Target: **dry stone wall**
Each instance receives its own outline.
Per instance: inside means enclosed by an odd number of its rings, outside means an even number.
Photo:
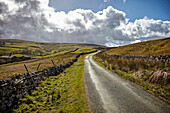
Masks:
[[[115,55],[109,55],[102,51],[101,53],[104,55],[114,58],[123,59],[129,59],[127,60],[134,59],[139,59],[150,60],[154,60],[163,62],[168,64],[169,62],[170,64],[170,55],[166,55],[154,56],[129,56]]]
[[[136,66],[136,65],[132,66],[133,65],[129,65],[130,63],[135,64],[135,63],[139,63],[138,65],[144,65],[142,64],[143,62],[146,65],[142,67],[138,66],[138,70],[136,67],[136,71],[138,71],[132,75],[134,75],[143,79],[144,80],[148,79],[148,82],[153,83],[159,85],[168,87],[168,86],[170,83],[170,74],[168,70],[170,69],[170,55],[151,56],[131,56],[113,55],[109,55],[102,51],[101,53],[108,58],[108,57],[115,60],[115,61],[118,60],[126,61],[123,65],[122,62],[117,62],[120,64],[119,67],[121,67],[122,71],[128,72],[130,69],[128,71],[128,68],[133,68],[133,70]],[[146,69],[150,67],[149,66],[151,67],[152,64],[156,70],[150,72],[153,72],[149,74],[148,71],[146,74],[146,70],[141,71],[142,69]],[[128,64],[128,62],[126,62],[132,60],[134,60]],[[107,61],[107,66],[109,66],[109,64],[111,61],[108,63]],[[141,62],[139,62],[137,61],[143,61]],[[118,66],[116,63],[115,65]],[[124,64],[127,63],[127,65]],[[135,61],[137,62],[134,62]]]
[[[7,112],[12,108],[16,107],[19,99],[22,98],[23,98],[24,95],[29,94],[30,94],[32,89],[33,91],[38,85],[44,77],[56,76],[57,75],[60,73],[62,73],[64,70],[72,65],[73,65],[73,63],[77,61],[78,58],[82,55],[92,53],[97,51],[93,51],[91,52],[81,53],[79,54],[73,59],[67,63],[66,64],[62,64],[58,66],[50,67],[41,71],[31,72],[33,73],[20,74],[17,76],[11,79],[4,80],[0,80],[0,112]]]

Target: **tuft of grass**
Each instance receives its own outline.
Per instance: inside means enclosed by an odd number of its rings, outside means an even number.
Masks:
[[[82,113],[88,113],[88,104],[87,99],[85,93],[84,79],[83,75],[84,67],[83,68],[84,60],[84,56],[81,56],[78,60],[78,61],[74,63],[71,67],[65,70],[64,72],[57,76],[52,76],[48,78],[40,84],[39,85],[36,89],[37,90],[33,91],[31,95],[27,95],[22,99],[20,101],[19,107],[15,109],[12,111],[16,113],[25,112],[31,112],[54,113],[59,113],[66,112],[73,113],[77,112]]]

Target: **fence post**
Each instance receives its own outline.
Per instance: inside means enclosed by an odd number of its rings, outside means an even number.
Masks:
[[[54,66],[55,66],[55,64],[53,60],[51,60]]]
[[[24,65],[26,69],[27,73],[29,73],[29,72],[25,64]]]
[[[57,74],[57,70],[55,66],[56,66],[53,60],[51,60],[54,66],[55,74],[56,75]]]
[[[41,61],[38,65],[37,70],[38,70],[41,63]]]
[[[36,86],[34,80],[31,75],[30,75],[28,70],[25,64],[24,65],[29,76],[30,76],[35,88],[36,88]]]

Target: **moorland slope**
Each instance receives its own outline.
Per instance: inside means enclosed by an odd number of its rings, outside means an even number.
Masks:
[[[170,54],[170,36],[169,38],[154,40],[147,41],[133,44],[122,46],[116,48],[112,48],[109,50],[105,52],[110,55],[114,54],[119,55],[125,55],[130,56],[128,55],[143,56],[147,56],[149,55],[154,56],[161,55]]]

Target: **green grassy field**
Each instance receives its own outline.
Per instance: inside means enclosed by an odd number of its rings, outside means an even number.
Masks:
[[[49,113],[50,112],[58,113],[69,112],[76,112],[87,113],[89,112],[87,99],[85,95],[84,79],[83,75],[84,67],[84,56],[81,56],[72,66],[67,69],[62,73],[58,75],[47,78],[39,84],[39,86],[29,95],[24,96],[24,98],[19,100],[18,106],[19,105],[16,109],[12,109],[14,113],[31,112]],[[89,44],[65,44],[43,43],[39,43],[27,41],[15,40],[3,40],[7,44],[1,46],[0,53],[4,55],[8,55],[9,53],[13,53],[13,56],[30,55],[32,59],[24,61],[5,64],[0,65],[0,79],[5,79],[14,77],[20,74],[27,73],[24,64],[28,67],[29,72],[33,72],[37,70],[38,63],[42,63],[41,64],[38,70],[42,70],[53,66],[52,60],[54,61],[55,65],[59,65],[68,62],[80,53],[84,52],[88,52],[96,50],[97,45]],[[79,50],[73,51],[78,48]]]
[[[89,52],[94,50],[96,49],[90,48],[82,48],[80,49],[78,51],[72,52],[67,53],[62,51],[63,52],[55,53],[57,54],[52,54],[47,56],[41,57],[37,56],[33,58],[37,58],[35,59],[25,60],[27,61],[16,62],[5,64],[0,65],[0,79],[3,79],[10,78],[19,74],[27,73],[26,68],[25,70],[24,64],[26,65],[29,71],[30,72],[34,72],[36,71],[39,64],[40,63],[41,63],[39,69],[37,70],[42,70],[48,68],[48,67],[52,67],[53,65],[51,61],[52,59],[56,65],[58,65],[69,62],[71,59],[76,58],[74,57],[80,53],[85,52]]]
[[[22,99],[20,101],[19,107],[13,110],[14,113],[30,112],[37,113],[37,112],[42,113],[88,113],[88,104],[87,99],[85,95],[84,79],[83,74],[84,66],[84,56],[81,56],[78,60],[78,61],[74,63],[71,67],[65,70],[64,72],[57,76],[53,76],[43,81],[39,85],[39,87],[35,88],[38,90],[33,91],[31,95],[27,95]]]
[[[82,44],[76,43],[78,44],[66,43],[61,44],[57,43],[42,43],[27,41],[15,39],[0,39],[1,42],[5,42],[5,45],[1,45],[0,48],[0,54],[3,55],[9,55],[10,53],[14,53],[11,55],[20,57],[24,55],[28,55],[31,56],[32,59],[30,60],[5,64],[0,65],[0,79],[3,79],[10,78],[19,74],[27,73],[26,72],[24,65],[25,64],[30,72],[33,72],[37,70],[37,66],[41,63],[39,70],[42,70],[47,68],[53,66],[53,65],[51,61],[52,59],[56,65],[58,65],[69,62],[71,59],[75,58],[76,55],[83,52],[87,52],[95,50],[94,48],[99,47],[98,45],[90,44]],[[80,48],[77,50],[75,49]],[[73,51],[75,52],[70,52]]]
[[[26,65],[29,71],[30,72],[34,72],[36,71],[39,64],[40,63],[41,63],[39,69],[37,70],[42,70],[53,66],[53,63],[50,61],[53,60],[56,66],[57,65],[58,65],[69,62],[71,59],[75,58],[75,56],[79,53],[69,53],[65,54],[61,54],[54,56],[44,58],[34,59],[18,62],[16,62],[5,64],[0,65],[0,79],[3,79],[10,78],[19,74],[27,73],[26,68],[25,70],[24,64]]]
[[[116,47],[118,48],[113,48],[105,52],[108,54],[113,55],[111,54],[124,55],[129,55],[142,56],[153,55],[151,56],[155,55],[159,55],[170,54],[170,38],[164,38],[166,39],[162,39],[147,41],[139,43],[132,44],[124,46]]]
[[[54,56],[60,54],[61,52],[63,53],[75,50],[77,48],[92,48],[99,47],[99,45],[92,44],[74,43],[42,43],[27,41],[15,39],[0,39],[0,42],[5,42],[5,44],[4,45],[0,45],[0,56],[3,55],[9,55],[11,52],[13,56],[19,56],[28,55],[32,57],[33,58],[38,58]]]

